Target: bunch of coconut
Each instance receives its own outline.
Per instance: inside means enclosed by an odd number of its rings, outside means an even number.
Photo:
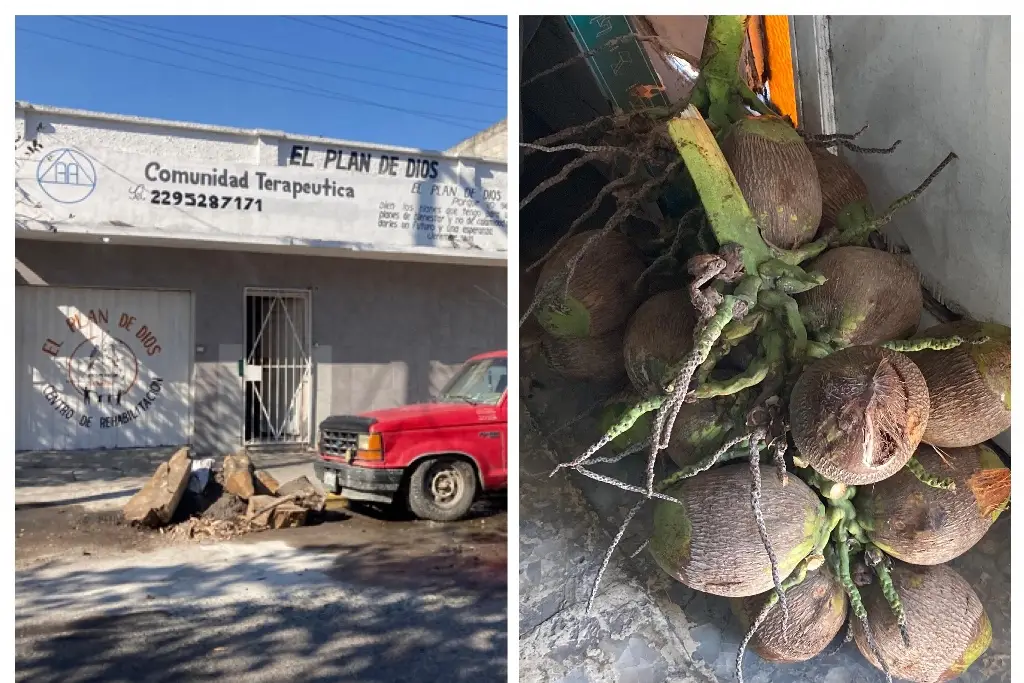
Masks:
[[[729,598],[748,632],[749,646],[766,661],[803,662],[821,654],[846,625],[863,657],[888,675],[920,683],[956,679],[989,647],[993,630],[980,600],[967,579],[945,564],[973,548],[1009,503],[1010,471],[986,442],[1010,427],[1010,328],[966,319],[921,330],[922,294],[919,276],[907,257],[868,247],[867,236],[881,223],[870,204],[865,184],[842,158],[811,145],[786,121],[766,116],[741,119],[719,137],[722,152],[772,254],[809,254],[797,263],[804,272],[817,274],[820,286],[790,287],[784,276],[765,277],[761,287],[792,303],[785,308],[753,306],[741,324],[727,327],[692,380],[690,400],[678,410],[666,451],[679,471],[656,504],[650,552],[661,570],[691,589]],[[702,326],[689,290],[661,291],[643,301],[633,286],[645,266],[626,236],[613,232],[582,234],[569,239],[544,267],[536,287],[555,280],[562,297],[537,311],[547,363],[569,378],[613,378],[625,374],[638,399],[662,395],[691,351]],[[721,452],[749,429],[750,410],[764,401],[762,388],[776,398],[786,424],[786,476],[755,474],[750,460],[773,461],[768,449],[752,454],[748,441]],[[785,365],[757,374],[772,334],[786,336]],[[642,419],[611,443],[620,450],[650,438],[652,419]],[[598,241],[584,251],[566,285],[563,269],[592,237]]]

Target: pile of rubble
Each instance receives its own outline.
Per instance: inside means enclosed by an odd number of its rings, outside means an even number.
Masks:
[[[125,506],[123,512],[126,521],[188,539],[212,538],[220,540],[255,531],[303,526],[325,510],[326,496],[308,477],[303,476],[282,484],[266,471],[255,469],[248,454],[243,451],[225,456],[220,469],[215,469],[213,459],[199,460],[191,458],[187,448],[182,448],[158,467],[151,479]]]

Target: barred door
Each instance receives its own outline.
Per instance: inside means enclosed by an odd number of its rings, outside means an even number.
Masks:
[[[245,407],[244,442],[248,445],[263,445],[308,443],[310,439],[311,359],[310,292],[300,290],[271,290],[250,288],[245,291],[246,355],[244,371],[245,385]]]

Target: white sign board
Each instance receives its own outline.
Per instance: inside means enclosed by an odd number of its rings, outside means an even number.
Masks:
[[[507,250],[507,171],[503,164],[355,149],[317,149],[294,145],[282,166],[195,163],[187,160],[96,149],[45,145],[20,162],[16,172],[16,214],[21,228],[246,243],[333,247],[365,251],[421,253],[505,258]]]

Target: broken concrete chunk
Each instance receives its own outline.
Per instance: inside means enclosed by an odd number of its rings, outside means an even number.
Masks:
[[[268,495],[254,495],[248,499],[248,507],[246,516],[253,525],[259,527],[267,527],[270,523],[270,516],[275,506],[274,504],[279,500],[276,496]]]
[[[191,473],[191,464],[188,448],[181,448],[167,462],[161,463],[150,480],[128,502],[124,508],[124,516],[127,521],[154,527],[165,525],[169,523],[188,485]]]
[[[308,511],[305,507],[291,503],[284,503],[271,510],[270,526],[275,529],[291,528],[302,526],[305,522],[307,517]]]
[[[296,504],[314,512],[322,512],[326,502],[326,495],[306,476],[302,476],[281,485],[277,491],[277,495],[282,497],[293,496]]]
[[[256,494],[271,495],[276,494],[280,486],[280,484],[271,474],[264,470],[256,470],[255,475]]]
[[[224,457],[223,469],[224,485],[225,490],[239,497],[247,499],[255,495],[255,488],[253,480],[253,466],[249,455],[242,451]]]

